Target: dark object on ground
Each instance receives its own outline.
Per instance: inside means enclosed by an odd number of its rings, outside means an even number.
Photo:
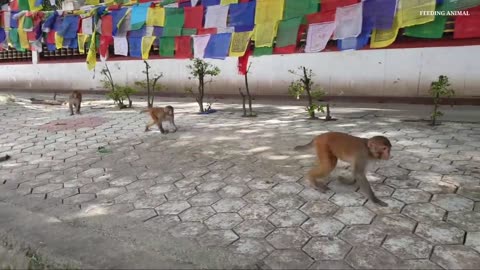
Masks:
[[[11,157],[11,155],[10,157],[7,153],[4,157],[0,157],[0,162],[9,160]]]

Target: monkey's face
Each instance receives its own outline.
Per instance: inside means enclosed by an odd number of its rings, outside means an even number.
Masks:
[[[390,147],[383,145],[379,147],[377,154],[377,159],[385,160],[389,160],[390,158]]]

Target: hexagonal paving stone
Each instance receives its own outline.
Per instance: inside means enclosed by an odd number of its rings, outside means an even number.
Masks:
[[[339,237],[354,246],[365,245],[380,246],[382,242],[386,236],[386,233],[379,228],[374,226],[366,225],[355,225],[345,229],[340,233]]]
[[[465,187],[460,187],[457,193],[467,198],[471,199],[475,201],[480,201],[480,186],[474,187],[476,186],[469,186]]]
[[[207,231],[207,227],[203,224],[199,222],[183,222],[176,225],[169,230],[169,231],[173,236],[180,237],[193,237],[201,234]]]
[[[268,217],[268,220],[273,224],[278,227],[285,227],[300,226],[308,217],[304,214],[301,212],[297,210],[286,210],[282,211],[278,211]]]
[[[206,206],[211,205],[220,200],[220,197],[214,192],[210,192],[208,193],[199,193],[188,200],[192,206]]]
[[[182,213],[180,215],[181,220],[184,221],[203,221],[215,214],[215,211],[209,206],[203,206],[201,207],[193,207],[188,209]]]
[[[351,266],[350,266],[342,260],[338,261],[334,261],[329,260],[325,261],[316,261],[309,269],[321,270],[328,269],[336,269],[340,270],[345,269],[352,269]]]
[[[432,202],[432,204],[436,205],[448,211],[469,211],[473,210],[474,204],[475,203],[471,200],[456,194],[437,194],[433,197]]]
[[[347,243],[339,239],[331,240],[326,239],[328,238],[314,238],[307,243],[303,249],[309,255],[317,260],[340,260],[344,258],[350,250],[351,246]]]
[[[442,174],[429,171],[413,171],[409,174],[409,178],[414,180],[418,180],[424,182],[438,182],[442,179],[443,175]]]
[[[76,194],[63,200],[64,204],[79,204],[93,200],[96,198],[95,194]]]
[[[155,230],[160,231],[165,231],[175,226],[181,222],[177,215],[169,215],[167,216],[158,216],[148,220],[145,223],[146,226]]]
[[[243,196],[243,199],[250,203],[255,204],[253,203],[261,204],[265,204],[270,202],[276,199],[277,195],[271,191],[269,190],[254,190]]]
[[[78,188],[61,188],[63,189],[56,190],[51,192],[47,194],[47,198],[66,198],[74,195],[79,193],[79,192]]]
[[[266,239],[272,246],[278,249],[298,249],[302,247],[310,238],[310,237],[306,232],[299,228],[276,228]]]
[[[34,188],[32,192],[33,193],[46,193],[57,190],[61,189],[64,186],[61,184],[48,184],[40,186]]]
[[[228,185],[224,187],[218,192],[220,196],[224,198],[229,197],[241,197],[248,193],[251,190],[245,185]]]
[[[334,216],[336,218],[342,222],[347,225],[364,224],[369,224],[375,216],[375,214],[366,208],[364,207],[345,207],[336,212]]]
[[[382,197],[381,200],[388,204],[388,206],[382,206],[369,200],[365,205],[365,207],[379,215],[391,214],[395,213],[399,213],[402,209],[404,207],[405,203],[396,199],[389,197]]]
[[[383,167],[377,170],[376,173],[386,177],[403,176],[408,175],[409,171],[408,170],[397,167],[393,167],[393,166],[391,167]]]
[[[460,175],[445,175],[442,179],[442,181],[449,183],[451,183],[457,186],[471,186],[475,187],[480,185],[480,179],[476,177],[467,175],[462,175],[458,174]]]
[[[202,183],[206,182],[201,178],[199,177],[189,177],[177,181],[174,183],[176,187],[181,188],[194,188]]]
[[[96,193],[108,188],[109,186],[110,185],[106,182],[99,182],[97,183],[90,183],[80,187],[80,193]]]
[[[445,246],[436,246],[431,257],[431,260],[446,269],[477,269],[480,264],[480,258],[479,254],[472,249],[468,247],[461,245],[449,245]]]
[[[310,201],[300,208],[301,211],[305,213],[311,217],[320,217],[324,215],[329,215],[335,213],[338,209],[339,207],[332,203],[328,201]]]
[[[480,253],[480,232],[468,232],[466,237],[465,246],[469,246],[476,250]]]
[[[272,206],[265,204],[249,204],[244,207],[238,212],[244,219],[265,219],[272,214],[275,210]]]
[[[334,236],[338,234],[345,226],[344,224],[340,222],[335,219],[328,217],[324,218],[312,218],[306,221],[301,227],[311,235],[315,237],[318,236]]]
[[[104,175],[105,171],[103,168],[91,168],[79,174],[80,177],[84,177],[88,178],[92,177],[96,177]]]
[[[294,250],[275,250],[264,260],[265,264],[272,269],[306,269],[313,263],[313,259],[312,259],[302,251]]]
[[[231,249],[235,254],[241,254],[249,256],[253,256],[260,260],[264,258],[274,250],[274,249],[269,243],[262,239],[242,238],[232,244]]]
[[[160,215],[175,215],[179,214],[187,209],[191,207],[191,206],[188,202],[184,201],[168,201],[155,208],[155,209],[159,214]]]
[[[223,180],[230,175],[230,173],[225,171],[213,171],[211,172],[206,174],[201,177],[207,181],[221,181]]]
[[[123,177],[114,178],[110,181],[109,182],[111,186],[125,186],[136,181],[138,181],[137,180],[136,176],[121,176]]]
[[[196,238],[201,245],[208,247],[223,247],[227,246],[233,242],[238,239],[238,237],[235,233],[230,230],[210,230]]]
[[[427,202],[429,201],[432,195],[429,193],[419,189],[396,189],[392,196],[393,197],[402,201],[408,204],[412,203]]]
[[[416,221],[401,214],[393,214],[391,215],[381,216],[377,216],[372,223],[372,227],[373,226],[388,234],[412,233],[417,223]]]
[[[276,185],[278,183],[274,182],[271,178],[255,178],[250,181],[247,184],[250,189],[255,190],[259,190],[270,189]]]
[[[297,195],[279,195],[276,200],[271,201],[270,204],[277,209],[297,209],[303,205],[304,201]]]
[[[222,181],[229,184],[237,185],[235,184],[245,184],[253,179],[252,178],[250,175],[245,175],[244,172],[246,170],[242,169],[240,170],[242,171],[241,175],[236,175],[234,174],[227,177]],[[234,173],[233,170],[232,173]]]
[[[430,203],[420,203],[416,204],[411,204],[407,205],[403,208],[402,213],[418,221],[442,220],[446,212],[445,210]]]
[[[231,229],[243,221],[243,220],[238,214],[234,213],[217,213],[206,220],[205,223],[209,228],[210,229],[221,229],[225,230],[227,229]]]
[[[173,183],[174,182],[183,179],[184,177],[182,174],[178,173],[167,173],[169,174],[164,174],[159,176],[155,178],[154,179],[156,183],[161,184]]]
[[[403,189],[408,188],[415,188],[419,185],[420,181],[416,180],[398,179],[393,178],[389,178],[385,180],[385,184],[391,187],[395,188],[399,188]]]
[[[78,188],[90,183],[91,183],[94,181],[90,178],[77,178],[64,182],[64,187],[67,188]]]
[[[465,232],[459,229],[444,222],[430,222],[426,223],[419,223],[415,231],[416,234],[433,243],[438,244],[462,244],[464,238]]]
[[[393,254],[403,259],[414,259],[429,258],[430,252],[433,246],[419,237],[412,234],[404,234],[400,235],[394,235],[388,236],[382,246]]]
[[[244,237],[258,238],[262,238],[266,236],[272,231],[276,228],[269,222],[265,220],[245,220],[245,221],[241,223],[241,224],[234,228],[234,230],[239,236]]]
[[[326,201],[335,194],[334,193],[334,192],[330,190],[328,191],[323,193],[311,188],[305,188],[301,193],[300,191],[299,196],[308,201]]]
[[[277,174],[276,174],[271,178],[275,181],[280,183],[287,182],[295,182],[299,180],[303,175],[299,174],[280,173],[279,173]]]
[[[372,186],[372,189],[374,193],[377,197],[383,197],[392,195],[392,194],[394,191],[395,190],[391,187],[384,184],[378,184]]]
[[[197,190],[200,192],[213,192],[217,191],[221,189],[226,185],[224,182],[220,181],[212,181],[210,182],[206,182],[197,186]]]
[[[401,260],[396,257],[385,250],[381,248],[373,248],[366,246],[357,246],[359,247],[354,247],[352,251],[348,254],[345,260],[351,266],[356,269],[399,269],[401,265]]]
[[[127,191],[125,187],[112,187],[110,188],[109,188],[99,191],[96,193],[98,198],[105,199],[112,199],[126,192],[128,192]]]
[[[330,198],[330,201],[337,205],[342,207],[357,206],[361,206],[365,203],[366,199],[365,197],[358,193],[354,192],[349,192],[347,193],[337,193]]]
[[[271,190],[278,194],[287,195],[292,195],[297,194],[303,190],[304,188],[303,186],[299,184],[294,182],[289,182],[291,183],[282,183],[278,185],[277,185]]]
[[[449,212],[448,214],[447,221],[452,224],[462,229],[469,231],[479,231],[480,229],[480,212]]]
[[[160,196],[144,195],[133,202],[134,206],[136,209],[147,208],[155,208],[159,206],[167,201],[165,197],[164,196]]]
[[[122,194],[114,198],[115,203],[132,203],[136,201],[140,198],[146,195],[145,194],[143,191],[134,191],[132,192],[127,192]]]
[[[225,198],[218,201],[212,206],[216,212],[236,212],[243,208],[246,204],[246,203],[243,199],[239,198]]]
[[[139,180],[127,185],[126,188],[130,191],[135,191],[146,190],[151,187],[155,185],[156,183],[154,180],[150,179],[146,180]]]
[[[211,171],[207,168],[194,168],[182,172],[183,175],[188,178],[193,177],[200,177],[210,172]]]
[[[454,193],[457,187],[454,185],[450,183],[439,181],[441,182],[421,182],[418,186],[418,188],[423,190],[432,194],[447,193]]]
[[[199,192],[194,188],[190,188],[186,187],[188,188],[181,188],[164,194],[168,201],[176,200],[187,200]]]
[[[158,215],[157,214],[153,209],[136,209],[132,211],[127,213],[125,216],[131,218],[141,221],[144,221],[154,217]]]

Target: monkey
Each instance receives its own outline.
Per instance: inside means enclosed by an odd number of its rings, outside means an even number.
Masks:
[[[321,182],[335,169],[338,159],[349,163],[352,167],[353,178],[350,182],[346,182],[345,179],[338,179],[347,184],[353,184],[356,182],[371,201],[382,206],[388,206],[388,204],[382,201],[375,196],[366,177],[366,168],[369,162],[375,160],[386,160],[390,159],[390,153],[392,146],[388,138],[381,136],[376,136],[369,138],[362,138],[339,132],[328,132],[314,137],[311,142],[306,145],[296,146],[294,151],[300,151],[315,147],[319,164],[308,172],[308,180],[313,187],[321,192],[325,192],[329,188]]]
[[[174,127],[174,132],[178,131],[174,121],[174,108],[171,106],[167,106],[165,107],[159,107],[149,108],[141,111],[140,113],[142,113],[149,112],[150,118],[151,116],[152,121],[146,125],[145,132],[149,131],[151,126],[155,125],[156,124],[159,128],[162,134],[165,134],[169,132],[168,130],[164,130],[163,125],[162,127],[162,122],[167,121]]]
[[[6,156],[0,157],[0,162],[6,161],[10,159],[12,157],[8,155],[8,154],[4,155]]]
[[[69,99],[69,103],[70,115],[74,115],[73,109],[74,105],[76,109],[76,114],[81,114],[80,111],[82,99],[82,95],[80,91],[73,91],[70,96]]]

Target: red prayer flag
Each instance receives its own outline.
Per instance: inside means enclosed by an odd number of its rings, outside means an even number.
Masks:
[[[102,19],[101,26],[101,30],[102,36],[112,36],[113,26],[113,19],[111,15],[105,15],[100,19]]]
[[[319,23],[334,21],[335,21],[335,16],[336,10],[329,10],[325,11],[309,14],[306,16],[308,24]]]
[[[240,0],[237,2],[242,3],[247,3],[251,1],[249,0]]]
[[[12,0],[14,1],[10,2],[9,6],[11,11],[18,11],[19,9],[19,7],[18,0]]]
[[[192,50],[192,44],[191,37],[189,36],[179,36],[175,37],[175,49],[176,53],[175,54],[175,58],[191,58],[193,57]]]
[[[238,71],[240,75],[244,75],[247,73],[248,65],[248,60],[252,53],[252,50],[249,48],[248,47],[244,55],[238,58]]]
[[[47,43],[51,44],[55,44],[55,33],[57,32],[52,30],[48,32],[47,37]]]
[[[100,56],[105,57],[108,53],[109,45],[113,43],[113,37],[111,36],[106,36],[102,34],[100,38],[100,46],[99,50]]]
[[[184,10],[184,18],[185,16],[184,27],[187,28],[192,28],[199,29],[203,27],[203,23],[204,7],[202,6],[197,6],[195,7],[185,7]]]
[[[279,47],[275,47],[273,50],[273,54],[290,54],[295,53],[296,49],[296,45],[287,45],[289,46]]]
[[[469,12],[469,16],[456,16],[455,23],[454,35],[454,39],[473,38],[480,37],[480,6],[465,10]]]
[[[202,29],[198,29],[197,35],[213,34],[217,34],[217,28],[200,28]]]
[[[330,10],[336,11],[337,8],[355,4],[359,2],[359,0],[322,0],[320,3],[320,11],[323,12]]]

